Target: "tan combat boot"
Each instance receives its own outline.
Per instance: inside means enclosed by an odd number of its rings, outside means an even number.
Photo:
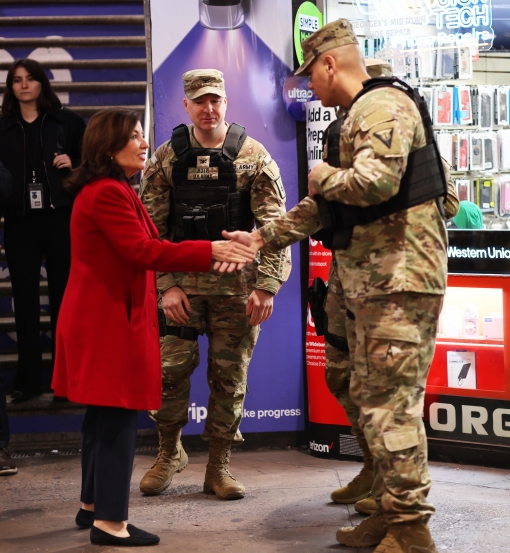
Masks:
[[[366,498],[358,501],[355,503],[354,508],[357,512],[362,514],[371,515],[375,513],[378,508],[377,503],[372,494],[371,491]]]
[[[374,551],[374,553],[438,553],[426,523],[420,522],[413,522],[411,523],[400,523],[389,526],[386,536]]]
[[[346,546],[358,548],[375,546],[381,543],[387,534],[388,526],[384,520],[379,510],[374,514],[364,520],[356,527],[345,527],[337,531],[336,538],[339,543]]]
[[[216,494],[217,497],[227,500],[244,498],[245,494],[245,487],[233,477],[229,471],[229,463],[231,446],[223,444],[218,441],[211,441],[209,447],[209,461],[207,465],[203,489],[204,493],[212,495]]]
[[[365,499],[371,490],[375,474],[374,469],[373,459],[365,439],[362,435],[356,439],[363,452],[364,465],[359,474],[347,485],[337,489],[331,493],[331,498],[335,503],[344,504],[353,504],[360,500]]]
[[[181,434],[181,430],[169,429],[160,425],[156,425],[159,437],[159,453],[154,463],[149,471],[145,474],[140,483],[140,491],[145,494],[150,495],[155,495],[159,494],[169,487],[174,474],[182,471],[188,465],[188,457],[182,446],[180,439]]]

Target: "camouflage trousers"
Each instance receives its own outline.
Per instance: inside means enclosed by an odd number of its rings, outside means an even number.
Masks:
[[[387,524],[415,521],[427,522],[435,508],[426,500],[431,484],[427,460],[427,441],[422,418],[426,382],[434,351],[438,319],[442,304],[443,296],[407,292],[355,299],[346,298],[347,308],[355,314],[354,336],[350,337],[349,343],[356,342],[354,369],[351,380],[350,395],[360,409],[360,425],[364,433],[375,462],[375,469],[378,474],[372,491],[376,500],[380,503]]]
[[[351,360],[349,351],[342,351],[326,342],[325,351],[326,360],[325,369],[325,376],[327,387],[343,408],[352,427],[351,432],[359,440],[364,440],[364,435],[359,425],[359,408],[351,398],[349,388],[353,364]],[[332,260],[330,271],[328,279],[328,289],[325,306],[328,324],[328,331],[332,334],[346,339],[354,334],[354,322],[347,317],[347,311],[343,289],[336,270],[336,263]],[[354,352],[355,342],[349,345],[349,349]],[[346,328],[350,326],[350,333]]]
[[[190,318],[186,326],[195,328],[201,334],[206,334],[209,342],[208,355],[207,376],[210,392],[206,422],[202,438],[207,441],[219,439],[232,443],[242,443],[243,438],[239,430],[247,386],[248,367],[259,333],[259,326],[251,326],[246,311],[248,295],[232,296],[221,295],[201,296],[188,296],[191,305]],[[150,416],[155,422],[170,428],[180,429],[187,424],[190,393],[190,378],[199,363],[199,350],[197,341],[185,340],[175,336],[168,335],[161,339],[162,375],[163,379],[162,406],[159,411],[149,411]],[[171,326],[179,326],[172,323],[167,318],[167,324]]]

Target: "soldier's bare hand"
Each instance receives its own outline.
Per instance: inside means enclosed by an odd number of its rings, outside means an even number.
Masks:
[[[60,155],[56,152],[55,151],[54,156],[53,165],[57,168],[59,169],[66,168],[72,169],[72,164],[71,160],[67,154],[60,154]]]
[[[188,322],[189,318],[188,313],[191,309],[191,307],[187,296],[183,290],[177,286],[175,286],[165,291],[162,295],[162,308],[166,317],[177,324],[184,325]]]
[[[250,316],[249,325],[255,326],[269,319],[273,310],[273,300],[274,296],[270,293],[266,291],[258,289],[255,289],[249,297],[246,310],[246,314]]]
[[[224,238],[243,244],[251,248],[256,253],[266,245],[260,234],[258,230],[256,230],[250,233],[243,231],[236,231],[232,232],[222,231],[222,234]]]
[[[318,194],[322,194],[322,189],[320,185],[320,181],[319,179],[322,169],[324,169],[324,166],[330,166],[326,163],[321,163],[312,168],[308,176],[308,186],[309,196],[312,197]]]
[[[253,249],[239,242],[229,241],[214,241],[212,244],[212,258],[217,261],[213,266],[213,268],[221,273],[228,272],[230,273],[236,270],[240,270],[244,268],[245,264],[253,261],[255,257],[256,253]]]

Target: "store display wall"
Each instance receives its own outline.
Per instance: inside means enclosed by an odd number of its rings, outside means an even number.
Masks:
[[[440,320],[437,344],[428,382],[424,418],[432,452],[439,457],[452,454],[454,460],[470,459],[474,462],[497,465],[510,444],[510,325],[504,325],[510,318],[510,121],[510,54],[501,48],[509,48],[510,6],[505,10],[489,1],[484,2],[486,18],[480,18],[480,27],[458,29],[460,44],[438,43],[438,7],[446,2],[421,3],[421,13],[417,12],[416,3],[400,0],[396,12],[394,3],[367,1],[361,2],[340,2],[327,0],[326,4],[326,23],[341,17],[350,19],[365,57],[378,57],[391,61],[394,74],[412,84],[428,101],[441,153],[452,166],[452,175],[461,199],[473,202],[481,212],[482,230],[449,230],[449,275],[444,307]],[[323,398],[326,391],[310,387],[310,449],[316,456],[343,457],[356,454],[348,449],[350,428],[342,408]],[[307,347],[307,364],[309,381],[320,380],[325,366],[318,357],[318,348]],[[398,17],[381,14],[390,4]],[[399,50],[407,39],[415,42],[407,51]],[[318,258],[317,253],[310,257],[310,275]],[[472,36],[478,40],[476,47],[467,42]],[[329,264],[319,269],[327,276]],[[449,2],[452,11],[458,7],[456,2]],[[311,249],[311,253],[322,248],[320,243]],[[433,48],[425,47],[428,40]]]

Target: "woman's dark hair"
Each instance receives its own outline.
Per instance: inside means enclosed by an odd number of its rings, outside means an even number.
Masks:
[[[37,102],[38,111],[54,112],[61,109],[62,105],[58,97],[53,91],[48,78],[44,69],[39,62],[28,58],[24,58],[14,61],[8,70],[6,81],[6,87],[2,103],[2,114],[12,116],[20,113],[19,101],[16,97],[13,91],[13,85],[14,73],[18,67],[24,67],[27,72],[31,75],[33,79],[41,83],[41,90]]]
[[[83,137],[81,161],[80,166],[73,170],[72,174],[66,181],[64,185],[71,194],[76,195],[87,183],[103,178],[111,178],[117,180],[126,180],[125,170],[113,160],[113,155],[123,149],[128,143],[135,127],[140,120],[140,114],[135,111],[114,108],[110,108],[99,111],[90,118]]]

